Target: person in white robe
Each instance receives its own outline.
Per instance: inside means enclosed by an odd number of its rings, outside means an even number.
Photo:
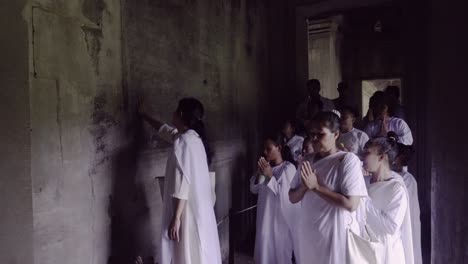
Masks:
[[[297,163],[302,151],[302,146],[304,139],[305,138],[301,136],[296,134],[296,129],[297,127],[294,121],[290,120],[289,120],[284,123],[282,130],[282,133],[284,142],[289,148],[293,157],[295,163]]]
[[[222,264],[218,233],[215,215],[213,207],[213,201],[208,164],[208,156],[204,145],[203,114],[203,106],[198,100],[191,98],[185,98],[179,101],[179,105],[173,116],[173,121],[175,128],[151,118],[145,111],[140,109],[141,116],[160,132],[162,137],[173,141],[173,148],[168,158],[166,169],[164,192],[164,205],[162,219],[162,234],[160,259],[159,264],[203,264],[207,263]]]
[[[290,183],[296,172],[296,168],[291,162],[284,159],[283,156],[291,156],[288,149],[284,149],[281,145],[281,140],[277,140],[269,137],[265,142],[264,147],[264,152],[265,158],[262,157],[258,162],[258,176],[253,176],[250,180],[250,188],[251,192],[258,195],[255,244],[254,255],[254,260],[256,264],[283,264],[292,263],[292,259],[294,247],[293,236],[294,220],[297,214],[298,207],[290,203],[288,197],[288,192],[290,188]]]
[[[356,211],[360,205],[360,200],[368,195],[362,173],[360,160],[355,154],[337,150],[336,141],[339,135],[339,118],[336,114],[329,112],[321,112],[313,119],[309,131],[309,136],[313,141],[314,154],[305,157],[293,180],[289,194],[290,202],[300,204],[301,209],[298,218],[296,232],[294,237],[297,247],[295,255],[297,263],[302,264],[314,263],[327,264],[337,264],[346,263],[346,249],[347,243],[346,236],[347,228],[351,228],[355,232],[360,232],[356,215]]]
[[[398,173],[402,177],[408,192],[409,198],[409,205],[411,217],[412,236],[413,246],[414,264],[422,264],[421,232],[420,209],[418,194],[418,189],[416,180],[412,174],[408,170],[408,166],[414,152],[413,147],[398,143],[398,155],[394,163],[393,170]]]
[[[411,130],[406,122],[402,119],[390,116],[389,107],[389,100],[384,93],[376,93],[373,97],[372,104],[370,105],[370,109],[374,116],[374,120],[370,122],[365,126],[364,130],[371,139],[379,137],[386,137],[388,133],[392,131],[396,133],[401,143],[407,145],[413,145],[413,138]]]
[[[368,187],[369,198],[365,201],[366,209],[366,223],[374,232],[377,236],[379,240],[383,242],[385,246],[385,264],[413,264],[414,260],[411,225],[411,216],[408,192],[401,176],[391,170],[390,164],[392,164],[397,155],[396,138],[382,137],[373,139],[366,144],[364,164],[366,170],[373,174]]]
[[[357,111],[347,106],[343,106],[341,112],[341,124],[340,129],[341,133],[337,141],[337,145],[341,150],[351,152],[357,155],[361,160],[364,152],[364,147],[369,139],[368,135],[364,132],[354,127],[355,122],[357,117]]]

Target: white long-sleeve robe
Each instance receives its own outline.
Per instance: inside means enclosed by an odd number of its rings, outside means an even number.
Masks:
[[[409,205],[411,217],[412,237],[414,256],[414,264],[422,264],[421,232],[420,209],[419,203],[417,183],[415,179],[412,174],[405,170],[400,173],[403,179],[408,192],[409,198]]]
[[[390,117],[388,121],[388,131],[392,131],[396,133],[399,138],[399,142],[406,145],[413,145],[413,138],[411,130],[406,122],[402,119],[394,117]],[[375,120],[369,123],[364,129],[364,130],[371,139],[379,136],[381,131],[382,121],[380,120]]]
[[[363,157],[365,144],[369,141],[369,138],[367,134],[359,129],[353,128],[352,130],[346,133],[341,133],[338,139],[337,140],[337,144],[343,144],[346,149],[351,152],[355,154],[360,158],[362,158]]]
[[[297,225],[294,236],[296,242],[295,253],[297,264],[307,264],[311,263],[324,264],[337,264],[346,263],[346,233],[348,226],[356,233],[360,232],[358,222],[356,218],[356,212],[350,212],[345,209],[336,206],[330,203],[313,191],[308,191],[304,196],[300,204],[300,210],[297,219]],[[311,163],[312,169],[316,169],[316,173],[319,180],[325,186],[331,190],[347,196],[367,197],[367,191],[362,173],[360,159],[354,154],[340,151],[314,162],[314,155],[309,155],[305,159]],[[297,188],[301,183],[301,173],[299,167],[291,185],[292,188]]]
[[[254,259],[256,264],[286,264],[291,263],[293,250],[293,240],[292,235],[293,221],[296,215],[298,207],[290,203],[288,196],[291,182],[296,172],[294,165],[286,161],[281,164],[272,168],[273,172],[273,177],[267,182],[264,176],[260,176],[260,179],[256,185],[255,181],[256,177],[252,177],[250,181],[250,188],[252,193],[258,194],[255,247],[254,254]]]
[[[297,162],[299,157],[302,153],[302,147],[304,139],[304,137],[298,135],[294,135],[290,140],[286,142],[286,145],[289,147],[294,160],[295,161]]]
[[[411,219],[408,195],[405,185],[401,177],[392,171],[392,178],[388,180],[370,184],[368,189],[369,197],[366,201],[366,217],[367,223],[376,234],[380,241],[384,242],[386,249],[386,260],[385,264],[414,264],[411,225]]]
[[[207,161],[204,146],[198,134],[194,130],[189,130],[182,134],[177,134],[177,130],[166,125],[160,128],[161,135],[168,139],[174,138],[174,148],[171,152],[167,162],[165,181],[164,203],[162,226],[161,258],[159,264],[203,264],[208,263],[221,264],[221,258],[219,240],[213,205],[213,200]],[[180,242],[171,241],[168,236],[168,230],[175,208],[174,198],[187,200],[185,207],[181,217]]]

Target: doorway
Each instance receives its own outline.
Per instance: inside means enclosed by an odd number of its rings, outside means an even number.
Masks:
[[[362,98],[361,109],[362,117],[366,116],[367,113],[369,109],[369,100],[370,98],[375,92],[380,91],[384,91],[387,86],[397,86],[400,88],[400,94],[404,94],[402,93],[401,92],[402,87],[401,84],[401,79],[399,78],[396,78],[392,79],[381,79],[367,80],[363,80],[361,85],[362,87]],[[400,99],[401,101],[401,96]]]

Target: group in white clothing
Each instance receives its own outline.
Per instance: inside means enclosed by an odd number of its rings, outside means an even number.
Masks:
[[[310,95],[307,101],[297,110],[298,126],[295,120],[285,121],[280,132],[265,138],[263,145],[263,155],[258,161],[258,171],[250,180],[250,192],[258,196],[254,256],[255,263],[260,264],[316,263],[321,264],[350,263],[347,253],[347,232],[361,233],[365,224],[371,228],[385,248],[385,264],[422,264],[420,222],[416,180],[407,170],[412,151],[411,145],[413,141],[411,131],[405,121],[391,116],[391,105],[381,93],[374,94],[363,131],[355,127],[360,116],[355,109],[340,103],[339,116],[325,107],[325,98],[319,97],[320,83],[312,80],[308,85]],[[202,103],[192,98],[183,98],[173,116],[173,127],[153,119],[146,111],[140,109],[140,115],[157,130],[160,136],[173,144],[166,166],[160,259],[161,264],[192,264],[205,263],[216,264],[222,262],[216,219],[213,207],[214,199],[208,166],[211,160],[210,150],[206,140],[203,121],[204,111]],[[371,175],[367,179],[363,175]]]
[[[413,141],[411,131],[405,121],[391,116],[390,102],[378,92],[372,99],[370,112],[372,117],[364,127],[364,131],[353,127],[359,116],[354,108],[344,105],[340,107],[341,118],[331,112],[323,111],[309,115],[307,120],[303,123],[306,128],[302,145],[302,154],[295,156],[298,168],[294,177],[290,183],[289,200],[293,205],[299,205],[299,209],[287,216],[294,225],[288,232],[292,232],[295,263],[349,263],[346,253],[347,241],[346,233],[349,228],[359,234],[365,224],[373,229],[385,248],[385,264],[422,263],[419,211],[416,180],[407,172],[408,160],[408,150]],[[258,251],[265,247],[258,241],[264,241],[266,237],[260,235],[258,230],[265,230],[265,219],[276,219],[276,216],[267,217],[264,209],[257,220],[257,235],[262,237],[256,240],[255,255],[274,255]],[[276,232],[273,240],[280,237],[280,241],[272,242],[289,252],[290,248],[282,244],[284,236],[289,246],[289,235],[285,234],[278,236]],[[259,194],[258,203],[259,209],[265,207],[266,201]],[[298,119],[305,108],[305,103],[298,108]],[[262,179],[262,176],[252,178],[251,184],[256,179]],[[265,185],[266,181],[259,180],[258,184]],[[309,96],[309,104],[313,104],[312,96]],[[287,123],[283,128],[283,134],[288,127]],[[266,263],[256,258],[256,263]],[[365,180],[363,172],[370,177]],[[294,138],[290,132],[288,139]],[[284,263],[294,263],[286,259]]]

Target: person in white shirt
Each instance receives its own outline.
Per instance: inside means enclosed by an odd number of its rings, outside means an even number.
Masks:
[[[185,98],[180,100],[177,108],[173,115],[173,123],[175,127],[170,126],[152,118],[144,110],[140,109],[140,115],[151,125],[158,130],[162,137],[173,141],[173,148],[167,161],[164,192],[164,206],[162,214],[162,228],[160,264],[202,264],[209,263],[222,264],[217,226],[213,205],[214,204],[208,167],[211,155],[208,150],[203,120],[204,112],[203,104],[194,98]]]
[[[369,198],[365,200],[366,221],[368,226],[372,229],[380,241],[384,242],[385,248],[385,260],[384,264],[414,264],[411,222],[411,216],[408,192],[401,176],[391,170],[391,165],[394,161],[397,155],[396,137],[381,137],[372,139],[366,144],[365,151],[364,166],[366,170],[372,174],[368,190]]]
[[[389,98],[383,93],[375,93],[373,97],[372,103],[370,106],[374,119],[373,121],[367,124],[364,130],[371,139],[379,137],[386,137],[388,132],[392,131],[396,133],[401,143],[408,145],[413,145],[413,137],[410,129],[407,123],[402,119],[390,116],[389,105],[390,107]]]
[[[296,130],[297,128],[296,123],[292,120],[287,120],[284,124],[282,129],[283,143],[286,144],[289,148],[293,157],[294,161],[294,163],[297,163],[298,159],[301,154],[302,146],[304,139],[303,137],[296,134]]]
[[[333,264],[346,263],[346,233],[348,226],[357,233],[361,232],[357,223],[356,211],[362,198],[368,196],[361,168],[361,163],[358,157],[351,153],[339,151],[336,146],[336,140],[339,135],[339,117],[331,112],[320,112],[312,121],[309,131],[309,136],[313,141],[314,154],[305,157],[293,180],[289,194],[289,198],[292,203],[300,203],[301,209],[297,218],[297,226],[294,238],[296,243],[295,252],[296,261],[300,264],[316,263],[325,264]],[[353,224],[349,224],[351,218]]]
[[[337,141],[338,148],[342,149],[340,150],[351,152],[356,154],[361,160],[364,152],[364,147],[367,142],[369,138],[366,133],[354,127],[354,124],[358,115],[356,110],[347,106],[343,106],[341,112],[341,124],[340,129],[341,133]]]
[[[250,180],[250,189],[252,193],[258,194],[256,228],[256,233],[254,255],[255,264],[285,264],[292,263],[293,249],[294,248],[293,237],[294,220],[297,213],[298,207],[289,202],[288,193],[290,188],[290,184],[296,172],[296,168],[293,164],[292,156],[287,146],[283,146],[281,137],[267,137],[264,143],[264,156],[258,162],[258,176],[253,176]]]

